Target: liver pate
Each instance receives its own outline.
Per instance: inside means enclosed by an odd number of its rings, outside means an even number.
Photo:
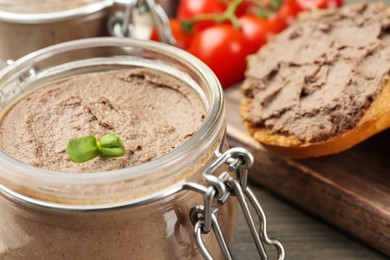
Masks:
[[[99,172],[128,167],[150,161],[168,153],[188,140],[199,128],[203,121],[205,113],[205,107],[198,93],[183,83],[170,76],[144,69],[135,69],[73,76],[68,79],[43,86],[25,96],[9,108],[3,115],[0,126],[0,149],[14,158],[37,167],[55,171],[68,172]],[[123,157],[111,159],[99,157],[85,163],[77,164],[70,161],[65,149],[69,140],[87,135],[93,135],[99,138],[110,132],[114,132],[123,140],[126,151]]]
[[[242,91],[251,100],[250,111],[245,119],[259,127],[269,129],[274,133],[290,136],[295,136],[304,141],[322,141],[354,127],[386,83],[390,67],[390,35],[387,31],[390,27],[390,15],[385,6],[381,4],[358,4],[344,7],[338,10],[321,12],[310,14],[291,26],[258,52],[250,58]]]

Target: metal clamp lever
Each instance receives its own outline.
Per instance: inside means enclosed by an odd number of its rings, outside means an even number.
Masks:
[[[175,45],[176,41],[172,33],[169,22],[169,19],[162,7],[153,0],[136,0],[130,2],[126,6],[125,12],[118,12],[113,15],[109,20],[108,25],[108,30],[112,36],[121,37],[127,37],[136,38],[135,27],[136,26],[135,17],[136,14],[140,15],[149,14],[160,38],[160,41],[171,45]]]
[[[266,217],[264,212],[261,206],[252,190],[248,186],[245,191],[244,191],[238,181],[231,177],[227,180],[227,184],[229,184],[234,191],[234,195],[237,196],[240,205],[243,212],[251,233],[255,243],[258,251],[262,259],[268,259],[263,243],[274,246],[278,253],[278,259],[280,260],[285,258],[285,254],[284,249],[281,243],[277,240],[269,238],[267,232],[267,226]],[[254,220],[249,208],[246,198],[247,198],[254,208],[259,218],[260,228],[260,236],[256,229]]]
[[[212,204],[215,199],[222,205],[226,203],[230,196],[236,196],[243,212],[258,251],[261,259],[269,259],[264,244],[271,245],[275,247],[277,251],[279,260],[285,259],[285,254],[283,246],[278,240],[269,238],[267,232],[267,226],[266,217],[261,206],[253,192],[247,185],[247,178],[248,170],[253,164],[253,156],[246,150],[242,148],[232,148],[224,153],[218,155],[218,159],[205,170],[204,175],[205,180],[212,185],[207,188],[196,189],[197,185],[188,185],[188,188],[204,193],[204,205],[199,205],[193,208],[190,213],[190,217],[194,227],[194,237],[197,245],[203,257],[208,260],[213,259],[202,239],[202,234],[206,234],[213,230],[225,259],[232,259],[232,257],[217,219],[217,208]],[[250,212],[249,203],[253,206],[259,220],[259,233],[256,229],[254,218]],[[229,164],[228,171],[221,173],[218,177],[214,175],[219,168],[225,164]],[[238,179],[236,179],[228,173],[235,173]]]
[[[190,217],[191,221],[194,226],[194,232],[195,242],[201,253],[204,258],[208,260],[212,260],[213,259],[211,255],[208,251],[207,248],[203,242],[202,238],[202,234],[204,233],[205,224],[203,216],[205,211],[203,206],[199,205],[199,206],[193,208],[190,212]],[[232,257],[227,244],[224,238],[222,230],[218,222],[217,218],[217,214],[218,208],[213,207],[211,215],[211,226],[213,230],[225,259],[230,260],[232,259]]]

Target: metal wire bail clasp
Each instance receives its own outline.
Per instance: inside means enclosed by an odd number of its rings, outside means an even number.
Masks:
[[[151,30],[151,27],[155,27],[160,38],[160,41],[168,44],[175,45],[176,41],[172,33],[170,26],[168,17],[163,8],[153,0],[129,0],[129,1],[124,12],[118,12],[113,15],[109,20],[108,25],[108,29],[111,35],[117,37],[124,37],[139,38],[136,32],[137,27],[150,27],[149,30]],[[141,25],[137,25],[136,18],[144,17],[140,19],[138,19],[143,21]],[[152,24],[145,25],[150,22]]]
[[[193,208],[190,213],[190,217],[194,227],[194,235],[195,241],[202,255],[206,259],[213,259],[202,239],[202,234],[206,234],[213,230],[225,259],[232,259],[232,257],[217,219],[218,208],[213,205],[213,200],[217,199],[218,203],[224,205],[231,196],[237,197],[239,203],[258,251],[261,259],[268,259],[268,255],[264,245],[271,245],[276,248],[278,255],[278,259],[284,259],[285,255],[284,249],[282,245],[278,240],[269,238],[267,232],[267,224],[265,214],[260,204],[252,190],[247,186],[247,180],[248,170],[253,166],[253,157],[245,148],[233,148],[219,155],[218,159],[205,170],[204,174],[204,178],[210,185],[207,189],[204,196],[204,205],[199,205]],[[224,164],[228,164],[228,171],[223,172],[218,176],[214,176],[218,169]],[[250,210],[250,204],[255,211],[258,218],[259,226],[257,230],[254,218]],[[237,179],[230,174],[231,173],[236,173]]]

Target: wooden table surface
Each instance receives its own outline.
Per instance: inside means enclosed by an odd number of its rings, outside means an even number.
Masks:
[[[315,217],[304,212],[297,208],[263,188],[250,183],[266,214],[268,223],[268,233],[271,238],[277,238],[284,246],[286,253],[286,259],[293,259],[302,260],[306,259],[343,260],[367,259],[371,260],[388,259],[390,258],[381,253],[347,235],[325,223]],[[242,214],[240,213],[237,233],[233,249],[233,255],[234,259],[259,259],[256,249]],[[270,255],[270,259],[276,259],[275,248],[269,248]],[[358,0],[346,0],[347,4],[361,1]],[[390,4],[390,0],[387,0],[386,3]]]
[[[370,260],[390,259],[384,255],[344,234],[319,220],[303,212],[267,191],[251,183],[250,185],[255,191],[256,195],[262,206],[266,214],[268,223],[268,233],[271,238],[277,238],[284,246],[286,253],[286,259],[291,260],[357,260],[361,259]],[[241,259],[245,260],[254,259],[259,259],[256,249],[242,214],[240,211],[237,233],[232,251],[234,259]],[[269,248],[270,259],[277,259],[273,248]]]

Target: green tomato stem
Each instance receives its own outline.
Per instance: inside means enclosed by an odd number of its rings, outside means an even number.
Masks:
[[[224,13],[220,14],[199,14],[192,19],[182,21],[182,27],[183,31],[189,33],[192,29],[194,24],[201,21],[212,21],[216,23],[221,23],[227,20],[229,20],[236,29],[240,28],[241,26],[236,15],[235,16],[235,12],[238,7],[245,0],[235,0],[229,4],[228,7]]]
[[[201,21],[212,21],[218,24],[229,20],[236,29],[242,28],[237,16],[235,13],[237,9],[244,1],[248,1],[253,3],[257,6],[258,12],[256,15],[262,18],[267,18],[270,11],[276,11],[282,4],[283,0],[270,0],[269,5],[270,6],[266,6],[258,0],[235,0],[230,2],[227,8],[224,13],[220,14],[199,14],[192,19],[182,21],[181,25],[184,32],[189,33],[192,31],[194,24]]]

